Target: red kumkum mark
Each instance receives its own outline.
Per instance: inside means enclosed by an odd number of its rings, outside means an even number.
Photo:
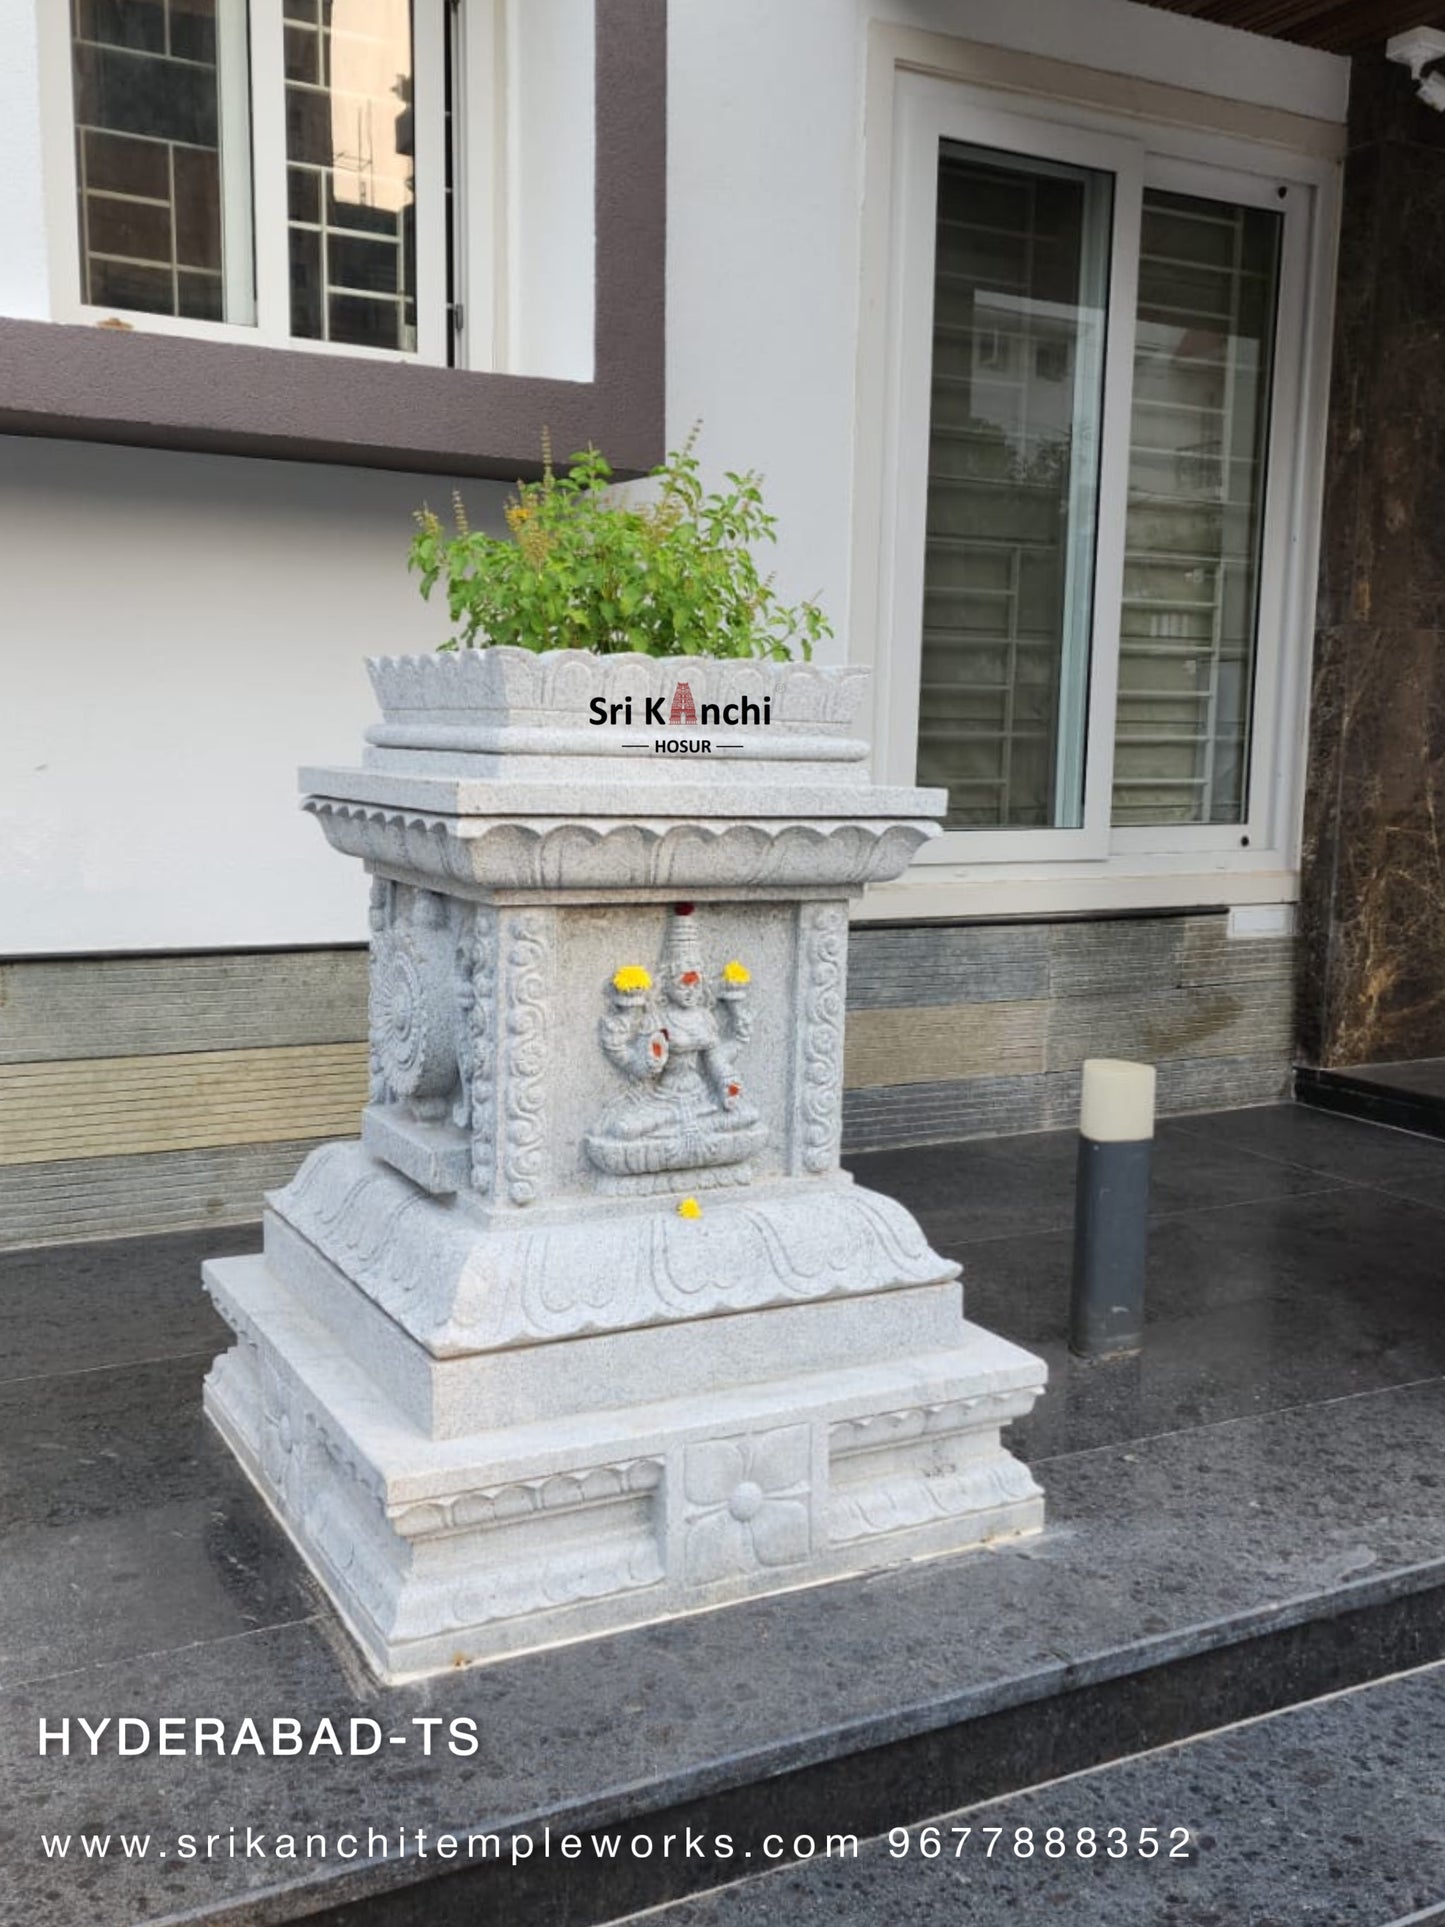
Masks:
[[[691,970],[683,973],[680,981],[685,985],[696,985],[700,980],[700,975],[696,970]]]

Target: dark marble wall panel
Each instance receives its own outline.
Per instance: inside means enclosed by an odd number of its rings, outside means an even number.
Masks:
[[[1445,119],[1416,100],[1408,72],[1381,59],[1361,59],[1353,75],[1337,301],[1301,905],[1299,1044],[1305,1061],[1328,1066],[1445,1054]]]

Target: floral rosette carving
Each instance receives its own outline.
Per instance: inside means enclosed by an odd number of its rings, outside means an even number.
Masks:
[[[368,920],[371,948],[374,956],[375,947],[383,938],[389,922],[393,886],[383,878],[373,877],[371,881]],[[387,1088],[378,1041],[378,1028],[373,1016],[369,1029],[369,1097],[371,1102],[381,1104],[389,1102],[391,1095]],[[374,997],[374,960],[371,993]]]
[[[370,1026],[373,1052],[384,1085],[399,1098],[406,1100],[417,1117],[433,1121],[445,1118],[458,1079],[457,1012],[450,947],[407,925],[394,923],[374,938],[372,949]]]
[[[688,1509],[685,1534],[687,1577],[697,1584],[800,1563],[810,1551],[810,1432],[807,1426],[793,1426],[750,1437],[698,1441],[687,1448],[684,1483]]]

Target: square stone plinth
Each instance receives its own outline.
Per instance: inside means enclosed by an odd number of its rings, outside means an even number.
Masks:
[[[207,1381],[206,1409],[325,1586],[377,1672],[388,1681],[589,1636],[1032,1531],[1042,1523],[1042,1497],[1028,1470],[1000,1446],[1000,1427],[1029,1408],[1042,1387],[1043,1367],[1032,1355],[959,1319],[956,1285],[888,1295],[851,1304],[798,1307],[783,1316],[818,1318],[819,1360],[848,1356],[844,1321],[854,1318],[852,1360],[799,1371],[777,1353],[777,1376],[766,1375],[775,1310],[696,1321],[690,1361],[679,1351],[675,1395],[528,1421],[502,1396],[507,1423],[429,1438],[260,1257],[211,1262],[206,1284],[239,1339]],[[563,1382],[586,1348],[615,1341],[586,1339],[538,1348],[530,1365]],[[702,1390],[709,1354],[759,1375]]]

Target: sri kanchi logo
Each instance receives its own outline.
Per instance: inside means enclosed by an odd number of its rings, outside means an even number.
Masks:
[[[725,703],[696,701],[688,681],[677,682],[669,704],[666,695],[642,698],[637,715],[632,696],[610,702],[598,695],[589,702],[589,723],[595,726],[692,727],[767,727],[771,725],[771,698],[766,696],[759,702],[746,697]]]

